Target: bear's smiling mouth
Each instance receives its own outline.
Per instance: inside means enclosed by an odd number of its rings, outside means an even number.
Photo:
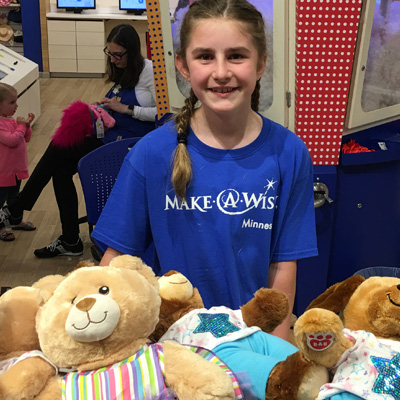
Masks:
[[[394,305],[398,307],[400,307],[400,304],[399,304],[395,302],[391,299],[390,294],[387,294],[387,296],[390,302]]]
[[[104,318],[100,321],[92,321],[90,318],[89,312],[86,312],[88,317],[88,321],[87,325],[82,328],[78,328],[75,324],[72,324],[72,327],[77,330],[83,330],[87,328],[90,324],[99,324],[105,321],[107,317],[108,311],[105,311],[104,314]]]

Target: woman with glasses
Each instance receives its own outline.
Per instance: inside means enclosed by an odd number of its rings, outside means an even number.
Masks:
[[[106,143],[128,137],[141,137],[155,128],[156,104],[152,66],[152,62],[144,58],[140,52],[140,40],[138,34],[131,25],[122,24],[113,28],[107,38],[107,44],[103,52],[107,55],[107,81],[113,82],[113,86],[99,103],[107,109],[115,120],[115,126],[105,131],[104,136],[98,135],[87,136],[82,144],[72,147],[62,148],[55,145],[52,141],[29,178],[22,190],[12,203],[0,209],[0,227],[19,225],[22,219],[24,210],[31,210],[47,183],[52,179],[62,226],[62,234],[47,246],[33,251],[38,258],[49,258],[61,255],[72,256],[80,256],[83,252],[83,244],[79,236],[78,207],[78,201],[76,189],[73,180],[73,176],[77,171],[77,166],[80,159],[91,151]]]
[[[131,25],[122,24],[113,28],[108,37],[104,53],[108,56],[107,65],[108,80],[115,83],[101,102],[107,109],[112,110],[112,115],[116,121],[116,127],[107,131],[103,142],[107,143],[115,140],[119,137],[123,138],[135,136],[143,136],[149,131],[154,129],[154,123],[157,110],[155,97],[152,64],[150,60],[144,59],[140,52],[140,40],[138,34]]]

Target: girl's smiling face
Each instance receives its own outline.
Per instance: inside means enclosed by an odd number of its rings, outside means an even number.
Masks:
[[[4,100],[0,102],[0,116],[5,117],[10,117],[15,114],[16,111],[18,107],[17,102],[17,92],[11,91],[5,95]]]
[[[177,68],[190,83],[194,92],[204,107],[216,113],[237,112],[251,109],[251,97],[257,81],[262,75],[265,68],[266,57],[260,58],[250,35],[246,30],[244,25],[228,19],[218,18],[200,20],[193,28],[190,41],[186,51],[186,61],[177,55],[176,62]]]

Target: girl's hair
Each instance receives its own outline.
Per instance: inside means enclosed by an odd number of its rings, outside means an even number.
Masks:
[[[5,83],[0,83],[0,102],[4,101],[7,95],[11,93],[17,93],[17,90],[12,86]]]
[[[192,33],[195,23],[199,21],[212,18],[222,18],[241,23],[250,35],[254,45],[258,52],[259,62],[263,59],[266,54],[267,49],[266,42],[265,24],[261,13],[252,5],[247,0],[196,0],[190,5],[189,9],[185,15],[181,26],[180,35],[180,46],[176,53],[186,62],[186,51],[190,42]],[[191,90],[189,98],[185,100],[185,104],[177,114],[175,118],[175,122],[178,135],[178,144],[174,153],[173,169],[172,174],[172,182],[176,193],[181,200],[185,198],[187,186],[192,176],[192,172],[190,158],[187,148],[187,137],[189,130],[190,119],[195,109],[195,106],[198,100],[194,92]],[[254,111],[258,111],[260,91],[260,83],[258,80],[256,86],[252,94],[251,102],[251,106]]]
[[[139,36],[133,26],[126,24],[120,24],[113,28],[107,38],[107,43],[114,43],[126,49],[127,53],[127,64],[125,69],[118,68],[112,63],[110,61],[110,57],[107,58],[107,72],[108,77],[107,81],[118,83],[124,88],[131,89],[135,87],[139,79],[139,77],[144,67],[144,58],[141,53],[141,45]]]

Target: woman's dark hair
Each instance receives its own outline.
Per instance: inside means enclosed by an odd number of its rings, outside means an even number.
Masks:
[[[141,53],[141,45],[139,36],[133,26],[126,24],[120,24],[113,28],[107,38],[107,43],[113,43],[125,48],[127,51],[127,65],[125,69],[118,68],[111,62],[109,56],[107,59],[107,72],[108,77],[107,81],[118,83],[124,88],[131,89],[135,87],[139,79],[139,77],[144,67],[144,58]]]

